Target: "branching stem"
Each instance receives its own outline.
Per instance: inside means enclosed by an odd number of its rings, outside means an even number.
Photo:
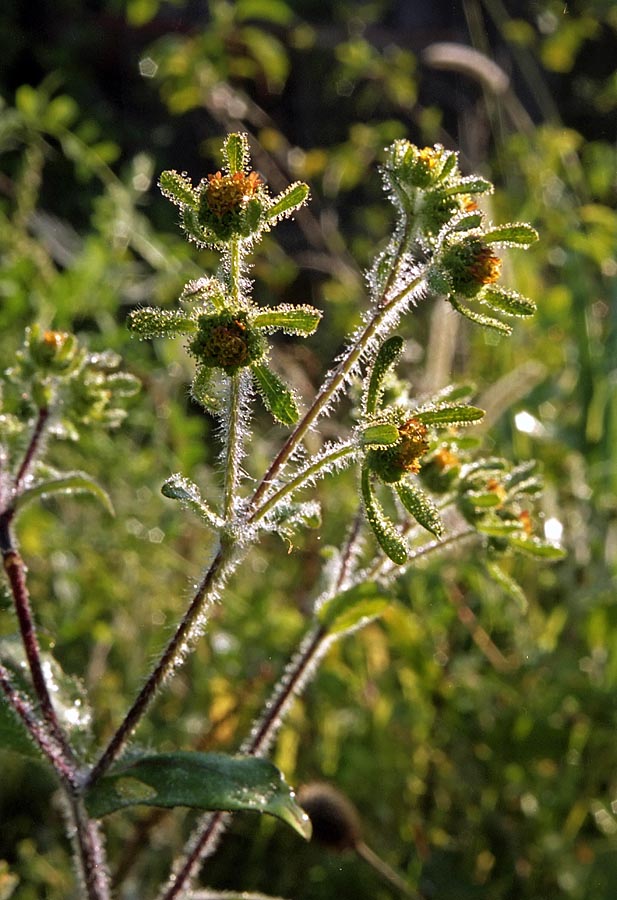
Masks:
[[[158,690],[177,666],[184,655],[186,646],[195,625],[202,615],[216,583],[224,577],[226,568],[230,562],[230,555],[223,547],[219,548],[203,577],[181,622],[133,704],[92,770],[87,780],[87,784],[93,784],[121,754],[130,736],[149,707]]]
[[[418,288],[422,281],[422,277],[418,276],[392,298],[377,307],[374,314],[361,333],[337,367],[326,380],[314,401],[280,450],[265,474],[251,499],[250,508],[255,509],[282,468],[339,390],[372,341],[379,333],[386,320],[401,303]]]

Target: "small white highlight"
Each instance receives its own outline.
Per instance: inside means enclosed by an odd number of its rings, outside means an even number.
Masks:
[[[546,520],[544,524],[544,534],[546,539],[554,543],[560,543],[563,535],[563,524],[557,518],[551,517]]]
[[[534,436],[540,436],[544,434],[545,430],[541,422],[528,412],[526,411],[521,411],[515,415],[514,419],[516,427],[520,432]]]
[[[139,62],[139,71],[141,76],[147,78],[153,78],[156,74],[158,70],[158,65],[150,56],[142,58]]]

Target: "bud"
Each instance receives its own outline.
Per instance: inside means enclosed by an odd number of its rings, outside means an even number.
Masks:
[[[219,368],[231,373],[261,359],[266,353],[266,342],[256,329],[251,328],[245,314],[239,313],[222,313],[218,315],[203,315],[198,318],[198,334],[189,342],[188,349],[206,367]]]
[[[37,328],[33,328],[30,333],[29,347],[31,359],[40,369],[53,374],[63,374],[72,368],[75,361],[77,346],[76,338],[70,333],[51,330],[46,330],[41,334]]]
[[[495,283],[501,276],[502,260],[493,253],[490,247],[478,238],[470,238],[447,247],[440,256],[437,264],[438,270],[437,279],[443,279],[439,287],[446,292],[469,298],[476,296],[483,286]]]
[[[427,453],[429,448],[427,427],[415,418],[411,418],[398,427],[400,440],[397,444],[381,449],[373,449],[369,450],[366,457],[369,468],[378,475],[381,480],[387,483],[394,483],[399,481],[407,474],[417,474],[420,470],[420,459]]]
[[[246,173],[240,171],[222,176],[220,171],[208,176],[201,186],[198,218],[201,225],[211,231],[219,240],[228,240],[235,237],[245,237],[257,230],[262,210],[262,205],[258,198],[261,181],[259,175],[255,172]]]

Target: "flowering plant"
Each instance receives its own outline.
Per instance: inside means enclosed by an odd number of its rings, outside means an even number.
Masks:
[[[493,189],[486,180],[461,175],[456,154],[439,146],[420,149],[400,139],[387,150],[382,175],[397,216],[394,232],[367,275],[369,304],[341,355],[307,408],[270,365],[269,337],[278,330],[299,338],[313,335],[323,313],[309,304],[262,306],[252,296],[248,258],[261,236],[308,201],[309,187],[298,182],[274,197],[251,166],[246,135],[230,134],[223,145],[223,168],[194,186],[187,176],[169,170],[159,179],[162,192],[179,208],[182,226],[191,242],[216,249],[222,258],[217,274],[188,282],[175,309],[137,308],[129,315],[130,332],[142,339],[183,336],[196,368],[190,394],[218,422],[221,445],[219,489],[207,494],[183,472],[170,475],[161,491],[197,515],[216,540],[182,618],[138,694],[102,749],[90,744],[86,724],[75,713],[77,698],[64,716],[51,657],[41,648],[15,525],[23,505],[54,493],[87,492],[109,505],[104,489],[84,472],[51,470],[44,457],[50,439],[78,439],[82,428],[116,428],[125,414],[122,404],[136,389],[136,379],[121,372],[115,354],[89,354],[70,333],[32,327],[6,376],[0,427],[0,544],[21,640],[0,643],[0,736],[6,745],[44,761],[56,778],[64,800],[82,897],[99,900],[111,897],[111,882],[100,820],[110,813],[132,806],[187,807],[203,811],[160,893],[159,900],[189,897],[203,860],[214,850],[232,812],[249,809],[277,816],[308,838],[311,823],[277,769],[265,757],[292,702],[331,645],[378,616],[391,600],[391,585],[398,574],[429,554],[446,554],[471,541],[485,555],[497,579],[507,580],[498,560],[517,551],[552,560],[562,552],[535,532],[531,506],[542,485],[531,463],[513,466],[502,458],[481,456],[463,430],[482,419],[483,411],[470,403],[470,387],[450,385],[433,396],[410,397],[408,385],[394,376],[405,342],[393,332],[416,305],[440,294],[467,319],[506,335],[512,330],[507,320],[533,314],[533,302],[497,285],[502,269],[494,247],[526,247],[538,237],[529,224],[488,225],[477,201]],[[181,751],[146,751],[130,744],[134,730],[203,632],[212,603],[225,597],[225,584],[265,532],[275,532],[290,540],[303,527],[319,527],[321,509],[305,492],[318,481],[354,465],[358,471],[358,508],[339,546],[330,553],[305,637],[237,755]],[[242,469],[251,437],[254,391],[286,434],[256,486]],[[316,433],[344,394],[352,401],[352,424],[339,423],[336,436],[308,457],[303,443],[309,432]]]

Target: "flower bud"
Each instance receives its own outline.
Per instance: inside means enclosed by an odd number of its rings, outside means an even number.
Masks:
[[[189,351],[206,367],[219,368],[231,373],[261,359],[267,350],[265,341],[258,331],[250,326],[245,313],[223,313],[218,315],[203,315],[198,318],[198,332],[188,345]]]
[[[427,453],[429,446],[427,438],[428,432],[427,427],[415,418],[411,418],[398,427],[400,439],[397,444],[380,449],[373,449],[369,450],[366,457],[369,468],[386,483],[394,483],[399,481],[407,474],[417,474],[420,470],[420,459]]]

